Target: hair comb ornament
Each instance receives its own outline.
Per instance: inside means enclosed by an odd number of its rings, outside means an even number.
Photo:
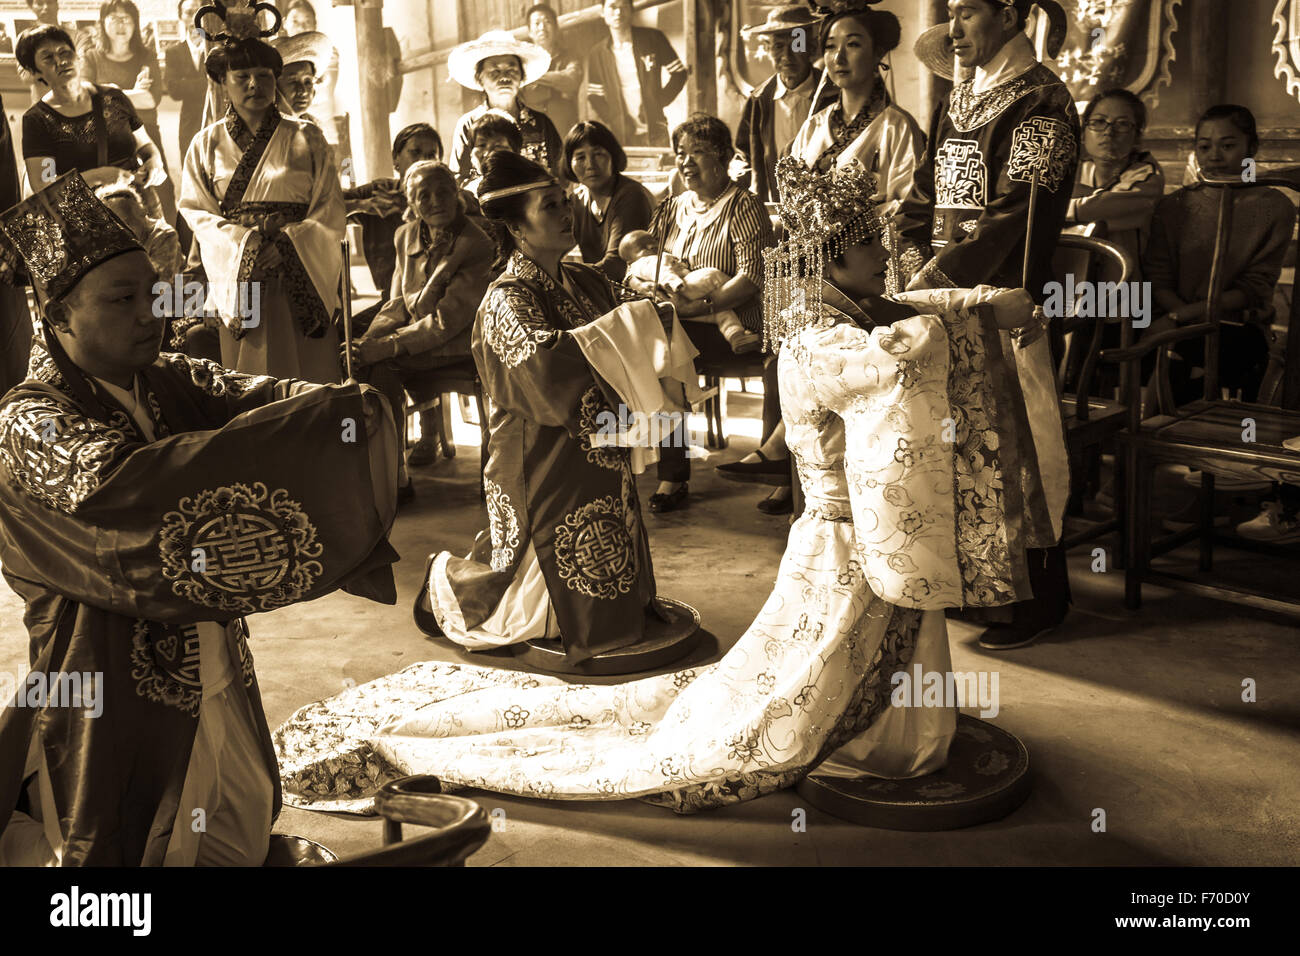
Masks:
[[[824,0],[820,3],[815,0],[808,0],[808,5],[815,14],[821,17],[866,11],[884,1],[882,0]]]
[[[877,179],[857,162],[819,174],[795,156],[785,156],[777,164],[777,178],[781,201],[778,212],[787,237],[779,245],[764,251],[764,348],[773,352],[781,340],[821,318],[822,292],[825,262],[841,255],[844,249],[882,235],[884,226],[877,212]]]
[[[272,37],[280,30],[282,19],[280,12],[273,4],[264,2],[252,3],[247,0],[236,0],[229,4],[220,0],[213,0],[212,4],[203,7],[195,14],[194,25],[201,36],[219,43],[228,43],[252,37]],[[209,34],[202,25],[204,18],[210,15],[218,17],[227,28],[221,34]],[[270,13],[274,19],[274,25],[268,29],[260,29],[256,18],[260,12]]]

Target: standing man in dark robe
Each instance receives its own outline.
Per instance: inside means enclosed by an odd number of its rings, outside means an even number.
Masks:
[[[687,70],[663,33],[657,29],[632,25],[632,0],[603,0],[602,16],[609,32],[589,53],[586,61],[585,98],[588,115],[603,122],[613,133],[622,147],[668,146],[668,125],[664,110],[679,94],[686,84]]]
[[[822,71],[812,66],[817,54],[816,32],[819,20],[804,4],[792,4],[769,11],[766,21],[745,31],[747,37],[760,37],[773,63],[775,73],[755,88],[746,101],[737,130],[736,146],[751,170],[749,188],[764,202],[777,202],[775,168],[777,160],[787,152],[800,128],[810,115],[833,104],[840,90],[832,84],[821,85]]]
[[[395,601],[387,532],[395,512],[396,438],[385,401],[356,385],[326,386],[235,373],[206,361],[158,351],[164,329],[154,275],[143,249],[74,172],[0,216],[0,228],[23,256],[44,306],[43,341],[35,347],[32,376],[0,401],[0,562],[6,582],[26,603],[32,670],[0,717],[0,863],[42,865],[261,865],[280,804],[279,776],[248,644],[246,615],[316,598],[340,588],[387,604]]]
[[[19,258],[7,241],[0,237],[0,396],[26,377],[32,333],[32,323],[27,301],[25,270]],[[0,100],[0,208],[6,209],[17,203],[22,196],[13,143],[3,104]]]
[[[904,276],[912,275],[908,289],[990,286],[1025,287],[1040,305],[1052,276],[1052,258],[1070,201],[1078,158],[1079,124],[1076,108],[1065,84],[1036,59],[1034,48],[1024,30],[1032,0],[950,0],[948,32],[959,66],[974,73],[956,85],[932,121],[925,159],[915,174],[913,188],[897,212]],[[1059,545],[1028,551],[1034,599],[1011,606],[1012,620],[994,622],[981,637],[981,646],[994,650],[1025,646],[1064,620],[1071,599],[1064,551]],[[1037,172],[1038,184],[1027,282],[1023,273],[1032,177]],[[1063,28],[1064,15],[1054,3],[1044,0],[1039,5]]]

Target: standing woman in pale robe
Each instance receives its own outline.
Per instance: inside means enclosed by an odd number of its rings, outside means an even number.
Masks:
[[[318,127],[283,115],[275,108],[276,80],[283,66],[279,53],[261,40],[250,38],[216,47],[208,56],[205,69],[231,101],[225,117],[198,132],[187,151],[179,209],[194,232],[211,286],[209,303],[220,313],[222,364],[238,371],[326,383],[339,381],[339,338],[333,320],[338,307],[346,210],[332,152]]]

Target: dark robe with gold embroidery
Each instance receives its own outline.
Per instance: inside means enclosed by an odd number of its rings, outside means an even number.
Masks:
[[[562,263],[561,268],[575,296],[531,260],[516,251],[483,300],[472,332],[472,351],[491,405],[489,460],[483,476],[490,528],[480,533],[468,558],[457,558],[445,552],[432,558],[422,598],[445,635],[473,649],[491,645],[474,642],[473,630],[495,614],[516,578],[536,570],[530,555],[534,552],[569,663],[576,663],[642,639],[645,610],[656,594],[647,534],[643,526],[628,447],[592,447],[591,438],[619,400],[610,387],[596,376],[573,337],[564,331],[594,320],[617,306],[614,290],[604,275],[585,265]]]
[[[912,190],[897,212],[906,272],[923,271],[929,288],[969,288],[982,284],[1011,288],[1021,288],[1032,169],[1040,170],[1028,288],[1039,303],[1044,297],[1043,286],[1052,279],[1051,261],[1072,193],[1078,156],[1079,126],[1077,112],[1067,88],[1053,72],[1038,63],[1029,70],[980,94],[973,93],[973,79],[955,86],[948,102],[937,112],[928,137],[925,159],[914,175]]]
[[[392,437],[367,438],[361,397],[357,386],[317,386],[231,372],[205,360],[165,353],[139,376],[139,388],[158,439],[149,443],[127,412],[88,377],[73,383],[41,348],[34,354],[33,375],[0,402],[0,561],[6,581],[25,601],[33,673],[101,673],[102,714],[64,706],[0,708],[0,833],[23,799],[25,763],[38,723],[62,834],[63,865],[158,865],[165,854],[190,760],[202,700],[196,622],[230,623],[225,638],[237,678],[231,684],[250,704],[271,778],[279,780],[242,615],[319,597],[340,587],[389,605],[396,600],[390,564],[398,558],[385,539],[395,506],[395,483],[373,480],[371,451]]]

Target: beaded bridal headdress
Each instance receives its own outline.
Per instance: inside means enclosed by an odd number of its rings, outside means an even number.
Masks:
[[[777,164],[776,171],[780,194],[779,214],[787,238],[764,253],[764,347],[772,352],[781,340],[820,318],[825,261],[839,256],[843,250],[886,231],[876,209],[877,180],[858,163],[819,174],[795,156],[785,156]]]

